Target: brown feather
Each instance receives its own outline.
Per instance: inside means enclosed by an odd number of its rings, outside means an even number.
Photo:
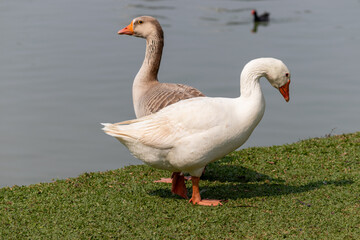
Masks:
[[[162,83],[158,83],[160,84],[155,84],[146,92],[141,100],[141,104],[144,108],[145,115],[149,115],[149,114],[157,112],[163,108],[180,101],[183,100],[196,97],[204,97],[205,95],[195,88],[186,85],[180,84]]]

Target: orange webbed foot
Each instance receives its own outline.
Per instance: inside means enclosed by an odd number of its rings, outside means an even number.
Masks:
[[[220,202],[223,200],[207,199],[203,199],[199,201],[194,202],[191,198],[189,202],[191,202],[195,205],[208,206],[221,206],[224,205]]]
[[[172,183],[172,179],[170,178],[162,178],[159,180],[153,181],[156,183]]]
[[[199,188],[199,185],[200,177],[198,177],[192,176],[193,189],[192,198],[188,201],[194,204],[194,205],[211,206],[219,206],[224,205],[220,202],[223,200],[215,200],[205,199],[201,199]]]
[[[158,183],[172,183],[172,179],[175,178],[173,177],[179,173],[175,173],[175,172],[173,173],[171,178],[161,178],[160,180],[156,180],[153,182]],[[187,181],[191,180],[191,176],[184,176],[184,180]]]

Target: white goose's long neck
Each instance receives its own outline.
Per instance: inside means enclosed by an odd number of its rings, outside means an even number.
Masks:
[[[140,84],[140,85],[155,81],[158,81],[157,77],[160,65],[162,54],[163,47],[164,43],[163,37],[161,32],[161,34],[156,34],[149,36],[146,40],[146,48],[145,57],[142,65],[138,73],[135,78],[134,84]]]
[[[240,81],[240,88],[241,98],[262,98],[262,94],[261,87],[259,81],[261,77],[265,76],[265,71],[260,68],[256,67],[252,65],[246,65],[241,74]]]
[[[239,100],[243,103],[242,106],[246,108],[249,115],[249,118],[256,122],[255,127],[261,119],[264,113],[265,109],[265,102],[259,81],[261,77],[266,77],[266,65],[261,64],[257,61],[252,61],[247,64],[244,68],[241,74],[240,81],[240,90],[241,94]],[[241,109],[238,110],[242,111]]]

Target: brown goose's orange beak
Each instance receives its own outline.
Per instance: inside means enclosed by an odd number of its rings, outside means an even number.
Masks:
[[[284,85],[279,88],[279,90],[282,95],[287,102],[289,101],[289,89],[290,79],[288,79],[288,82]]]
[[[132,35],[134,34],[133,27],[133,22],[131,22],[128,26],[118,31],[118,34],[121,35],[125,34],[126,35]]]

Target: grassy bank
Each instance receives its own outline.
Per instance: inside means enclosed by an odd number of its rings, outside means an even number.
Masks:
[[[278,239],[282,238],[299,239],[360,239],[360,132],[357,133],[317,139],[311,139],[288,145],[245,149],[231,154],[219,161],[209,165],[200,186],[203,198],[217,198],[229,200],[222,207],[193,206],[184,200],[172,195],[168,184],[152,182],[161,177],[168,177],[170,173],[153,169],[147,166],[132,166],[108,172],[87,173],[75,178],[21,187],[0,188],[0,239],[108,239],[112,238],[131,239]],[[191,184],[187,183],[190,191]]]

